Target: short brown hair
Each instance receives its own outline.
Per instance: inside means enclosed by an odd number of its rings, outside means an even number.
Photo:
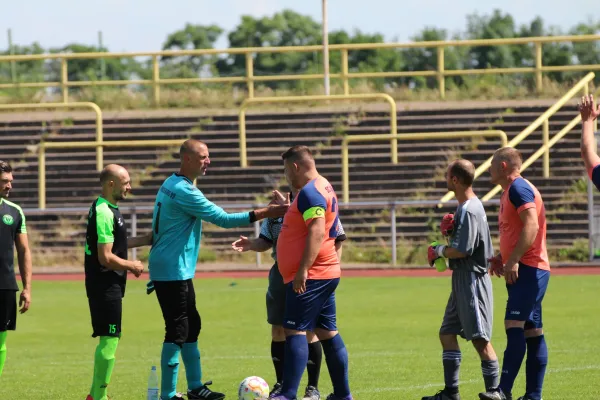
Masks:
[[[515,168],[520,169],[522,165],[523,160],[522,155],[517,149],[510,147],[504,147],[497,150],[494,154],[494,158],[501,162],[505,162]]]
[[[288,160],[292,162],[296,162],[300,160],[314,160],[313,155],[309,147],[302,145],[296,145],[284,152],[281,156],[284,161]]]
[[[474,165],[469,161],[464,159],[460,159],[453,162],[450,167],[449,171],[450,177],[455,177],[459,180],[461,184],[468,186],[472,186],[474,180],[475,170]]]
[[[10,173],[13,171],[11,166],[8,162],[0,160],[0,173]]]

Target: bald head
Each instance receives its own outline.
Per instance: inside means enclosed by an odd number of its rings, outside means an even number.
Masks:
[[[520,171],[522,164],[522,156],[520,152],[516,149],[511,147],[505,147],[497,150],[494,154],[492,162],[502,163],[506,163],[507,169],[512,170]]]
[[[183,155],[197,153],[203,149],[201,148],[207,148],[207,146],[204,142],[194,139],[188,139],[181,145],[180,150],[180,156],[183,161]]]
[[[123,167],[119,165],[115,164],[109,164],[101,171],[100,176],[100,182],[103,187],[107,183],[112,180],[118,180],[122,175],[127,174],[127,170]]]
[[[208,147],[204,142],[193,139],[188,139],[180,146],[180,173],[187,177],[191,180],[195,180],[199,176],[205,175],[210,162]]]
[[[131,181],[127,170],[122,166],[115,164],[109,164],[100,172],[100,180],[102,187],[102,194],[105,199],[114,204],[116,204],[125,198],[131,189]]]
[[[456,160],[449,165],[448,170],[449,178],[451,179],[455,177],[464,187],[472,186],[474,179],[475,172],[475,168],[473,164],[469,161],[464,159]]]

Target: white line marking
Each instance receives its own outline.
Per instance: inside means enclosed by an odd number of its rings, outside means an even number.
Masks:
[[[377,388],[373,388],[366,390],[353,391],[353,394],[367,393],[392,392],[410,391],[420,389],[425,389],[435,387],[443,388],[444,384],[443,382],[436,382],[434,383],[429,383],[421,385],[406,386],[400,387]],[[590,365],[586,366],[576,367],[552,368],[547,369],[547,373],[559,373],[579,371],[590,370],[600,370],[600,365]],[[464,385],[482,383],[482,379],[471,379],[473,380],[460,381],[460,385]]]

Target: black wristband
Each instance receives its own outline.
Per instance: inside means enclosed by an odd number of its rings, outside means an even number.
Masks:
[[[253,223],[257,221],[256,215],[255,211],[250,211],[249,214],[249,219],[250,223]]]

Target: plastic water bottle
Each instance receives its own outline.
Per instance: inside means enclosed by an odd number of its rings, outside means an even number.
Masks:
[[[159,388],[157,371],[156,366],[152,366],[149,377],[148,382],[147,396],[147,400],[159,400]]]

